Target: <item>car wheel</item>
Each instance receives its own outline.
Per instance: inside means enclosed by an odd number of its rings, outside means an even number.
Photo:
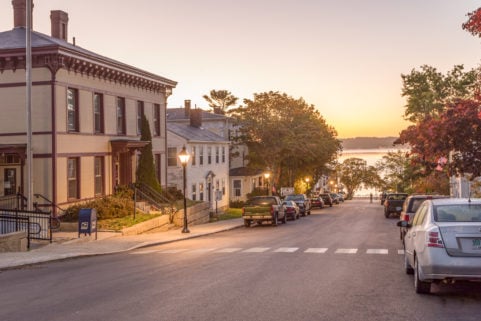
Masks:
[[[278,224],[278,215],[279,214],[275,213],[273,218],[272,223],[273,226],[277,226]]]
[[[428,294],[430,293],[431,283],[419,280],[419,269],[420,269],[417,258],[415,256],[414,263],[414,285],[416,293],[423,294]]]
[[[246,227],[250,227],[251,225],[251,221],[249,220],[244,220],[244,226]]]
[[[281,219],[282,224],[286,224],[287,222],[287,215],[285,212],[282,221]]]
[[[406,274],[413,274],[414,272],[414,270],[409,263],[408,259],[407,258],[406,254],[404,254],[404,269]]]

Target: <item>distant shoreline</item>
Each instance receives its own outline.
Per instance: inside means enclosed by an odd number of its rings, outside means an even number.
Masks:
[[[406,147],[402,145],[394,145],[394,143],[399,137],[356,137],[354,138],[342,138],[338,139],[342,142],[342,146],[344,150],[354,150],[358,149],[363,150],[388,149],[406,149]]]

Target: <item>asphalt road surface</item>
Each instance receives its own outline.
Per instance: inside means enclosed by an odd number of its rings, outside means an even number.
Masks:
[[[433,295],[419,295],[414,292],[412,275],[406,275],[402,268],[403,257],[396,218],[384,219],[382,206],[375,202],[353,200],[331,208],[313,210],[312,215],[274,227],[267,225],[242,228],[209,236],[141,249],[121,254],[67,260],[0,272],[0,320],[117,320],[372,320],[480,320],[481,308],[481,284],[473,283],[433,286]]]

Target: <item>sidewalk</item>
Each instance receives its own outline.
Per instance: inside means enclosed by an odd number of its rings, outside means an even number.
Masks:
[[[189,226],[190,233],[181,233],[182,228],[161,232],[129,236],[122,236],[118,233],[108,232],[98,232],[98,239],[95,241],[95,235],[89,236],[82,235],[78,239],[78,233],[54,233],[54,242],[43,246],[33,246],[28,252],[14,252],[0,253],[0,270],[45,262],[65,259],[74,257],[98,255],[116,253],[127,251],[138,248],[166,243],[203,236],[236,228],[243,226],[243,220],[240,218],[198,225]]]

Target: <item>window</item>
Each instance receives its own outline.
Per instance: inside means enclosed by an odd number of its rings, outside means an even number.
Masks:
[[[177,148],[175,147],[169,147],[168,150],[168,158],[167,163],[168,161],[168,166],[177,166]]]
[[[196,164],[196,148],[197,147],[193,146],[191,148],[191,156],[192,166],[195,166]]]
[[[141,135],[142,127],[142,117],[144,114],[144,102],[142,101],[138,101],[137,104],[137,135]]]
[[[117,97],[117,134],[121,135],[125,135],[126,133],[126,124],[125,103],[125,98],[121,97]]]
[[[226,159],[225,158],[225,146],[223,146],[222,149],[222,163],[225,163]]]
[[[68,88],[67,91],[67,131],[70,132],[78,132],[79,130],[78,113],[78,90],[76,89]]]
[[[154,157],[154,161],[155,171],[156,177],[159,183],[161,182],[161,154],[155,154]]]
[[[234,196],[239,197],[241,196],[241,180],[234,180],[233,183],[234,192]]]
[[[200,146],[199,149],[199,165],[203,165],[204,156],[203,151],[204,153],[204,149],[203,146]]]
[[[212,162],[212,148],[213,147],[209,146],[207,148],[207,164],[211,164]]]
[[[160,104],[154,104],[154,136],[159,136],[161,135],[160,116],[161,115],[160,110]]]
[[[226,185],[225,182],[225,178],[222,178],[221,184],[222,190],[222,195],[225,195],[226,193],[226,187],[225,189]]]
[[[77,158],[68,158],[67,162],[67,166],[68,194],[68,199],[79,199],[79,159]]]
[[[191,198],[194,202],[196,199],[196,184],[192,184],[192,193]]]
[[[202,201],[204,200],[203,194],[204,192],[204,185],[203,183],[199,183],[199,200]]]
[[[219,153],[220,151],[219,146],[216,146],[215,149],[215,160],[216,164],[219,164],[220,157]]]
[[[94,93],[93,99],[94,119],[94,133],[98,134],[100,133],[104,133],[104,118],[103,99],[103,95],[98,93]]]
[[[102,157],[95,157],[94,160],[94,192],[95,196],[102,195],[103,195],[103,191],[104,187],[103,185],[104,167],[104,158]]]

